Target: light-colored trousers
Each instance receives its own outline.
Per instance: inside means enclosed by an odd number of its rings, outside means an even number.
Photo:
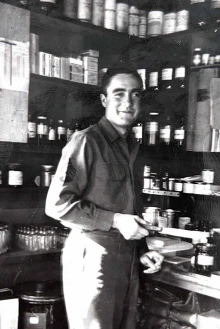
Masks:
[[[82,232],[72,231],[67,239],[63,252],[62,260],[63,262],[63,282],[64,296],[68,319],[69,329],[135,329],[136,325],[136,313],[139,283],[138,274],[138,269],[139,261],[137,255],[137,247],[135,241],[126,241],[119,232],[115,231],[102,232],[104,231]]]

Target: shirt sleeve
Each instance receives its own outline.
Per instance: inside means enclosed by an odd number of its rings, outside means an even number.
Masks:
[[[48,216],[60,221],[64,225],[71,228],[75,227],[82,229],[91,231],[96,229],[106,231],[110,230],[113,222],[114,212],[103,209],[83,198],[84,193],[88,186],[89,177],[94,161],[93,147],[92,140],[80,132],[76,132],[72,137],[70,142],[63,148],[61,159],[58,165],[57,170],[49,188],[46,200],[46,206],[45,211]]]

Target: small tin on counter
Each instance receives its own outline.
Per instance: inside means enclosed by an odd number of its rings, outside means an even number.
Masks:
[[[213,169],[203,169],[202,172],[202,179],[204,183],[206,183],[213,184],[214,182],[214,173]]]
[[[175,211],[172,209],[165,209],[162,213],[163,217],[165,215],[167,215],[167,227],[170,228],[174,227],[174,223]]]
[[[202,182],[196,182],[192,185],[194,186],[193,189],[193,193],[196,194],[204,194],[205,190],[205,188],[206,184]]]
[[[164,212],[163,216],[158,216],[158,227],[164,228],[168,227],[168,221],[167,216]]]
[[[168,189],[169,191],[173,191],[174,190],[174,186],[175,180],[174,178],[169,178],[168,181]]]
[[[190,182],[184,182],[183,185],[183,193],[189,193],[189,194],[194,192],[194,184]]]
[[[190,217],[184,216],[186,217],[179,217],[178,222],[178,228],[181,229],[185,229],[185,226],[191,222],[191,221]]]
[[[183,184],[181,180],[180,179],[176,179],[174,183],[174,191],[181,192],[182,192],[183,188]]]
[[[156,207],[145,207],[143,208],[143,212],[142,214],[145,221],[150,225],[156,226],[158,225],[158,221],[160,210],[160,208]]]

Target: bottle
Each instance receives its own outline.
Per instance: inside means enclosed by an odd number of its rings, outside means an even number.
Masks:
[[[161,152],[162,150],[165,153],[169,151],[169,147],[171,142],[171,130],[170,117],[168,116],[165,124],[161,125],[160,130],[160,140],[159,140]]]
[[[192,62],[192,66],[197,66],[201,65],[201,59],[202,57],[201,48],[198,47],[194,49],[193,54]]]
[[[40,13],[41,13],[45,15],[49,15],[54,7],[55,7],[56,4],[56,0],[39,0],[39,9]]]
[[[179,0],[178,3],[177,8],[176,25],[176,32],[188,30],[189,28],[189,0]]]
[[[186,85],[186,67],[183,65],[177,65],[175,68],[174,76],[174,80],[173,87],[176,89],[185,89]]]
[[[66,128],[64,124],[63,120],[58,120],[57,131],[57,140],[64,143],[66,142]]]
[[[162,3],[163,2],[159,0],[151,3],[150,8],[148,15],[148,20],[147,35],[152,36],[162,35],[163,21],[163,17],[164,13]]]
[[[48,132],[48,140],[50,143],[54,143],[56,140],[56,129],[54,124],[54,120],[53,119],[49,119]]]
[[[28,117],[28,139],[29,141],[34,140],[36,139],[37,133],[37,127],[36,122],[33,118],[31,114],[29,114]]]
[[[173,2],[172,5],[169,1],[166,5],[166,10],[164,11],[163,20],[163,25],[162,34],[168,34],[176,32],[176,5],[175,7]]]
[[[210,0],[211,2],[211,10],[212,20],[215,22],[213,23],[219,25],[220,23],[220,0]]]
[[[137,123],[136,125],[132,127],[132,130],[134,134],[134,138],[135,137],[137,142],[140,144],[142,144],[143,136],[143,124],[141,123]]]
[[[8,185],[14,187],[22,186],[23,184],[23,172],[20,163],[8,163]]]
[[[67,124],[66,135],[67,143],[69,141],[71,137],[74,132],[73,128],[73,124],[69,122]]]
[[[185,133],[185,131],[184,126],[178,126],[180,127],[176,127],[176,129],[174,131],[174,137],[173,142],[174,152],[183,151],[184,147]]]
[[[173,85],[173,74],[174,68],[173,70],[173,65],[172,63],[168,61],[165,66],[162,70],[161,75],[161,80],[160,89],[163,90],[168,90],[172,89]]]
[[[131,35],[138,36],[139,34],[139,17],[140,13],[138,8],[135,2],[134,3],[130,2],[129,13],[129,19],[128,34]]]
[[[68,18],[74,19],[77,18],[77,0],[64,0],[63,3],[63,15]]]
[[[209,64],[210,50],[208,47],[206,47],[202,50],[201,61],[201,65],[205,65],[205,66]]]
[[[103,26],[104,22],[104,0],[93,0],[92,15],[92,24],[96,25],[97,26]]]
[[[151,118],[150,120],[145,123],[144,130],[144,145],[147,146],[151,146],[155,147],[157,145],[158,133],[158,122]]]
[[[214,271],[215,267],[215,261],[217,248],[216,245],[207,243],[199,243],[196,245],[195,252],[195,265],[196,273],[207,276],[210,276],[213,271]]]
[[[87,22],[91,22],[92,16],[92,0],[78,0],[78,3],[77,18],[80,20]]]
[[[129,13],[129,7],[128,0],[118,0],[116,4],[116,30],[119,32],[123,32],[127,33],[128,31]]]
[[[38,116],[37,119],[37,133],[38,143],[43,142],[45,142],[47,140],[48,136],[48,122],[47,117],[43,116]]]
[[[210,0],[191,0],[189,9],[190,11],[190,22],[191,28],[198,27],[202,28],[208,25],[211,19]]]
[[[150,73],[149,71],[148,84],[148,88],[147,88],[149,92],[156,91],[160,90],[159,89],[159,71],[151,71]]]

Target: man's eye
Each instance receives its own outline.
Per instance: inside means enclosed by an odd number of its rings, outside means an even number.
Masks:
[[[116,98],[120,98],[123,97],[124,94],[122,93],[118,93],[114,95]]]
[[[137,91],[133,93],[133,96],[137,98],[140,98],[141,97],[141,93]]]

